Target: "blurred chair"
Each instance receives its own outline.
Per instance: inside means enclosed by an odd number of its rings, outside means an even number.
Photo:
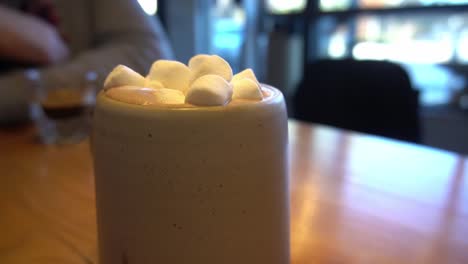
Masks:
[[[299,120],[324,124],[346,129],[414,142],[420,142],[420,129],[418,109],[418,92],[412,89],[408,75],[399,65],[393,63],[380,61],[359,61],[347,59],[345,60],[321,60],[313,62],[306,66],[304,77],[299,85],[293,98],[292,107],[293,117]]]

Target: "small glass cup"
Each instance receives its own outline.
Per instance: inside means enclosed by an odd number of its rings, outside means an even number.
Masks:
[[[55,82],[48,83],[42,79],[39,71],[35,69],[31,69],[26,71],[25,75],[32,89],[32,98],[30,106],[31,117],[37,128],[39,140],[45,144],[67,144],[78,143],[87,137],[90,130],[91,116],[95,103],[97,73],[92,71],[85,72],[79,80],[71,86]]]

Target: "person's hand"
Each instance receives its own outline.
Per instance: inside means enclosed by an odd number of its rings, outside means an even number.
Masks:
[[[68,58],[69,54],[68,47],[61,38],[57,30],[51,25],[35,17],[21,13],[17,11],[0,6],[0,36],[0,58],[4,58],[17,61],[23,63],[42,65],[54,64],[63,61]]]

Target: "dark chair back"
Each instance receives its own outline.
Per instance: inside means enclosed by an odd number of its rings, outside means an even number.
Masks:
[[[420,142],[420,130],[418,110],[418,93],[411,88],[410,80],[405,70],[398,65],[393,63],[380,61],[359,61],[349,59],[345,60],[320,60],[307,65],[303,79],[299,85],[296,93],[293,98],[292,107],[293,117],[299,120],[335,126],[341,128],[414,142]]]

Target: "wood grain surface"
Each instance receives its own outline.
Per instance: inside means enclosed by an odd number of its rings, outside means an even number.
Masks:
[[[337,263],[366,264],[406,263],[417,264],[468,263],[468,159],[458,154],[376,137],[351,133],[331,128],[290,122],[291,188],[291,242],[292,264]],[[92,160],[87,141],[77,145],[47,146],[36,143],[34,128],[26,127],[7,131],[0,131],[0,264],[47,263],[97,263],[96,230]]]

